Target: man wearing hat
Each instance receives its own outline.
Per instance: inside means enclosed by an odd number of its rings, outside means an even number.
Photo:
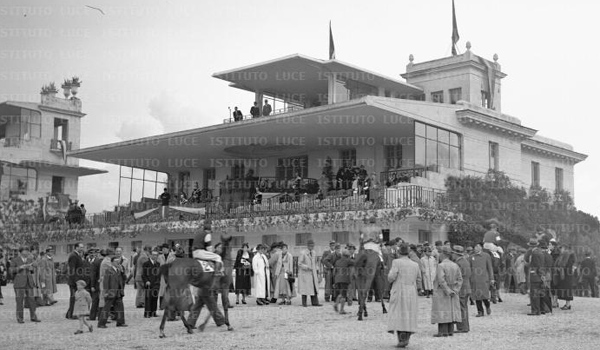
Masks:
[[[534,316],[539,316],[541,312],[540,300],[543,295],[545,276],[544,263],[545,259],[543,250],[539,248],[539,244],[536,238],[530,238],[528,245],[531,249],[526,254],[525,259],[529,262],[530,272],[530,298],[531,312],[527,315]]]
[[[298,292],[302,297],[302,305],[307,308],[307,296],[311,296],[311,302],[312,306],[322,306],[318,300],[318,286],[321,281],[321,279],[316,261],[316,254],[314,251],[315,244],[313,240],[308,240],[307,245],[307,250],[302,252],[298,260]]]
[[[106,255],[106,251],[104,251],[104,255],[100,256],[101,251],[97,248],[93,248],[95,256],[94,260],[91,262],[90,281],[90,286],[92,302],[90,310],[89,319],[92,321],[96,320],[98,313],[99,309],[100,289],[100,271],[101,265],[103,260]]]
[[[324,273],[323,273],[325,280],[325,302],[329,302],[332,294],[333,284],[333,264],[328,264],[328,258],[331,254],[335,256],[336,242],[333,240],[329,242],[329,250],[324,251],[322,256],[322,260],[324,265]]]
[[[456,333],[466,333],[470,331],[468,312],[468,302],[471,291],[471,286],[470,282],[471,274],[471,264],[464,255],[465,249],[459,245],[454,245],[453,250],[453,261],[459,266],[463,280],[463,283],[460,290],[459,295],[461,314],[461,322],[456,324]]]
[[[43,305],[49,306],[55,304],[57,301],[53,298],[53,294],[57,293],[56,278],[56,272],[53,259],[54,251],[53,247],[49,247],[45,249],[45,254],[41,258],[38,263],[38,267],[39,281],[41,290]]]
[[[24,323],[24,303],[29,305],[30,318],[32,322],[40,322],[36,314],[36,305],[34,297],[35,279],[34,273],[35,267],[35,263],[33,259],[30,255],[29,247],[23,246],[19,250],[19,256],[12,259],[10,266],[11,271],[14,277],[13,280],[13,286],[15,291],[16,305],[16,314],[18,323]]]
[[[327,283],[330,282],[330,291],[331,301],[335,301],[339,292],[335,289],[334,276],[334,269],[336,261],[342,257],[341,250],[341,245],[338,243],[334,243],[334,247],[333,251],[327,251],[326,257],[324,252],[324,256],[323,261],[325,272],[326,283],[325,292],[325,300],[329,302],[329,298],[327,292]]]
[[[348,287],[348,293],[347,291],[348,301],[348,305],[351,306],[353,301],[357,301],[356,280],[356,271],[354,267],[355,266],[351,266],[350,269],[350,283]],[[346,247],[349,254],[349,259],[354,263],[351,265],[354,265],[357,257],[356,248],[354,244],[350,243]]]
[[[420,294],[421,278],[421,273],[418,264],[408,258],[409,247],[405,242],[399,246],[398,253],[400,257],[393,261],[388,276],[388,281],[392,283],[388,317],[387,320],[387,329],[390,334],[396,332],[398,339],[398,347],[403,348],[407,346],[412,333],[416,333],[418,321],[418,295],[417,290]]]
[[[444,245],[439,252],[440,260],[437,271],[432,301],[431,324],[438,324],[438,333],[433,337],[441,337],[452,336],[454,332],[454,324],[462,321],[459,295],[463,282],[463,280],[459,266],[450,260],[452,253],[452,249]]]
[[[490,301],[490,286],[494,281],[494,277],[492,263],[490,255],[484,252],[483,252],[483,243],[476,243],[473,254],[468,257],[471,263],[472,276],[471,281],[472,297],[476,302],[478,313],[475,317],[483,317],[484,313],[483,304],[485,304],[487,316],[491,314]]]

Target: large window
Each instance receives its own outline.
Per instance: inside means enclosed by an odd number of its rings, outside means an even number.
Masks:
[[[27,141],[33,138],[41,138],[41,114],[38,112],[25,109],[12,108],[7,110],[6,114],[0,115],[0,146],[4,145],[4,147],[19,147],[22,141]]]
[[[499,147],[498,143],[493,142],[489,142],[489,169],[491,169],[497,171],[499,170]]]
[[[305,233],[296,233],[295,236],[295,245],[298,246],[306,246],[308,241],[308,240],[312,239],[312,233],[308,232],[303,232]]]
[[[439,91],[435,92],[432,92],[431,95],[431,101],[437,103],[444,103],[443,92],[444,91]]]
[[[425,230],[420,230],[422,229],[418,230],[418,243],[423,243],[427,242],[431,243],[431,231]]]
[[[457,102],[458,101],[462,99],[462,89],[460,88],[454,88],[456,89],[451,89],[449,90],[450,100],[450,104],[456,104]]]
[[[426,167],[432,171],[437,171],[438,166],[456,169],[460,169],[461,165],[460,138],[458,134],[447,130],[437,128],[433,126],[424,124],[419,122],[415,122],[415,167]]]
[[[63,193],[64,189],[64,178],[62,177],[56,176],[52,176],[52,182],[51,193],[54,194],[59,194]]]
[[[334,231],[336,232],[332,232],[332,240],[342,245],[344,245],[350,243],[349,238],[349,231]]]
[[[564,169],[556,167],[558,168],[555,168],[555,186],[556,186],[555,190],[557,191],[561,191],[564,189],[563,178],[563,170]]]
[[[540,187],[540,167],[538,162],[533,162],[532,160],[531,165],[531,174],[532,178],[531,179],[531,183],[532,187]]]
[[[240,162],[240,163],[234,165],[231,169],[231,179],[243,179],[245,176],[245,168],[244,164]]]
[[[489,92],[485,91],[481,91],[481,99],[482,107],[487,108],[489,108],[490,104]]]
[[[122,166],[120,170],[119,205],[128,204],[132,202],[143,202],[145,198],[152,201],[158,198],[158,196],[162,193],[164,188],[168,188],[169,176],[165,173],[142,169]],[[174,196],[177,195],[173,193],[170,195]]]
[[[396,169],[402,167],[402,147],[401,143],[396,145],[389,145],[385,146],[385,166],[387,170]]]
[[[6,199],[10,196],[26,195],[29,191],[33,191],[37,190],[37,171],[34,169],[15,166],[8,164],[2,164],[0,167],[0,199]]]
[[[278,163],[276,171],[276,175],[277,179],[283,180],[287,180],[294,179],[299,174],[303,178],[308,178],[308,156],[299,156],[301,157],[282,158],[278,159]]]

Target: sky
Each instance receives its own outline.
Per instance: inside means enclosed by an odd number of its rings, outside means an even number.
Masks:
[[[0,5],[0,100],[39,101],[39,87],[53,80],[59,85],[66,77],[79,76],[83,82],[79,93],[86,116],[82,119],[81,148],[169,132],[217,124],[229,115],[228,107],[240,106],[244,112],[253,102],[255,94],[228,87],[226,82],[210,77],[213,73],[298,53],[321,59],[328,59],[328,24],[332,22],[337,59],[376,72],[398,78],[405,70],[409,55],[413,53],[416,63],[451,55],[451,0],[394,1],[285,1],[111,0],[3,0]],[[598,95],[600,48],[598,43],[600,3],[591,1],[521,1],[455,0],[459,35],[459,52],[464,52],[468,40],[474,53],[488,59],[497,54],[503,71],[509,75],[502,80],[502,112],[520,119],[524,125],[539,130],[538,134],[571,144],[577,152],[589,155],[588,159],[575,167],[575,200],[577,208],[600,217],[600,183],[597,179],[600,169],[595,102]],[[118,167],[82,160],[79,165],[109,170],[108,174],[80,178],[78,198],[85,203],[89,213],[112,210],[118,199]]]

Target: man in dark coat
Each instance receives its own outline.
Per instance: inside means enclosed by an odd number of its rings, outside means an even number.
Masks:
[[[84,268],[83,259],[84,245],[81,243],[75,243],[75,249],[69,256],[67,261],[68,271],[68,282],[70,293],[69,309],[68,310],[66,316],[67,319],[76,319],[78,318],[73,316],[73,309],[75,301],[75,292],[77,291],[77,287],[76,282],[84,278]]]
[[[466,333],[470,331],[468,315],[469,296],[471,292],[470,277],[471,279],[471,264],[464,255],[465,252],[463,247],[458,245],[454,245],[453,252],[453,258],[455,263],[459,266],[463,280],[463,283],[460,290],[459,295],[461,314],[462,321],[456,324],[456,333]]]
[[[585,254],[585,259],[581,262],[580,269],[580,277],[583,284],[583,288],[585,289],[587,295],[587,286],[590,286],[591,293],[591,297],[598,298],[596,285],[595,280],[597,274],[595,261],[591,257],[591,252],[588,250]]]
[[[11,262],[11,270],[14,276],[13,280],[16,300],[16,313],[18,323],[24,323],[23,317],[24,309],[25,300],[29,306],[30,316],[31,322],[40,322],[36,315],[36,304],[34,296],[34,288],[36,287],[34,274],[35,270],[35,264],[33,259],[30,255],[30,250],[26,247],[21,247],[19,250],[20,255],[14,258]]]
[[[119,262],[118,257],[111,257],[111,267],[106,270],[103,280],[103,290],[105,303],[100,315],[97,328],[107,328],[106,325],[111,308],[114,306],[114,310],[117,318],[117,327],[126,327],[124,316],[124,308],[122,300],[124,295],[124,281],[119,268]]]
[[[90,276],[90,285],[91,292],[92,302],[89,319],[92,321],[96,320],[98,312],[99,301],[100,283],[100,267],[103,259],[96,254],[100,251],[95,248],[93,249],[94,257],[91,263]]]
[[[335,260],[337,256],[336,251],[336,247],[339,251],[340,246],[335,244],[337,243],[332,240],[329,244],[330,249],[323,252],[322,259],[324,267],[325,289],[324,293],[325,302],[330,302],[330,297],[334,294],[333,289],[333,277],[334,279],[333,271]],[[336,300],[334,295],[334,297],[332,301]]]
[[[530,279],[530,298],[531,312],[527,315],[534,316],[539,316],[542,312],[541,305],[540,305],[542,297],[544,297],[544,291],[545,287],[544,284],[548,282],[546,278],[545,263],[545,256],[549,255],[541,249],[543,248],[538,247],[539,244],[535,238],[531,238],[528,245],[531,249],[526,254],[525,258],[529,265]]]
[[[491,259],[489,254],[483,252],[483,248],[481,243],[475,244],[474,253],[468,258],[470,259],[472,272],[471,279],[472,297],[476,302],[478,313],[475,317],[480,317],[484,316],[483,304],[485,304],[487,314],[490,315],[491,311],[489,299],[490,297],[490,285],[494,283],[494,277]]]
[[[144,283],[145,291],[144,314],[144,318],[157,317],[156,312],[157,308],[158,296],[160,285],[160,265],[157,260],[159,255],[158,251],[152,251],[151,255],[149,260],[143,264],[142,279]]]

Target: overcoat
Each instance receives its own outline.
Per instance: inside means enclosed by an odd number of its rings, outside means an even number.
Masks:
[[[490,283],[493,278],[493,271],[491,257],[486,252],[482,252],[478,253],[473,253],[469,258],[471,262],[471,282],[472,296],[473,300],[479,300],[490,299]]]
[[[398,259],[393,260],[391,268],[388,274],[388,280],[392,285],[390,293],[389,313],[387,315],[387,331],[416,332],[418,320],[418,295],[417,290],[421,283],[421,272],[418,264],[410,259],[406,256],[402,256]]]
[[[318,269],[316,261],[316,254],[313,250],[311,257],[309,250],[304,250],[301,254],[298,261],[298,294],[303,295],[311,296],[315,295],[315,291],[318,287],[319,280],[318,279]]]
[[[459,266],[461,273],[463,281],[460,291],[459,296],[461,297],[465,297],[471,294],[471,281],[470,281],[472,273],[470,260],[463,256],[461,256],[454,262]]]
[[[38,270],[40,286],[42,293],[47,295],[57,293],[56,278],[56,273],[54,265],[54,262],[51,257],[45,255],[38,261]]]
[[[157,260],[158,261],[160,266],[164,265],[162,264],[170,263],[175,260],[176,257],[174,252],[170,252],[167,257],[167,259],[165,259],[163,254],[159,254],[159,256]],[[162,275],[160,279],[160,284],[158,297],[164,297],[164,296],[166,289],[166,281]]]
[[[459,294],[462,286],[463,280],[459,266],[448,259],[444,259],[438,266],[432,299],[431,324],[443,323],[462,322],[461,312]]]
[[[526,283],[526,279],[525,268],[526,264],[525,259],[525,254],[520,254],[515,261],[514,268],[515,266],[515,270],[516,282],[519,283]]]
[[[269,289],[271,288],[270,274],[270,270],[268,260],[266,256],[260,253],[258,253],[253,256],[252,264],[254,272],[254,280],[253,286],[255,293],[254,297],[263,299],[266,298],[270,298],[270,293]]]
[[[276,298],[284,296],[289,297],[295,296],[294,290],[292,290],[288,281],[285,277],[286,277],[286,271],[288,277],[293,277],[293,257],[289,251],[284,255],[280,253],[279,263],[274,267],[273,277],[274,275],[274,297]]]
[[[437,267],[438,263],[436,258],[432,256],[427,257],[425,254],[421,259],[421,270],[423,281],[423,290],[433,290],[433,287],[436,276]]]

